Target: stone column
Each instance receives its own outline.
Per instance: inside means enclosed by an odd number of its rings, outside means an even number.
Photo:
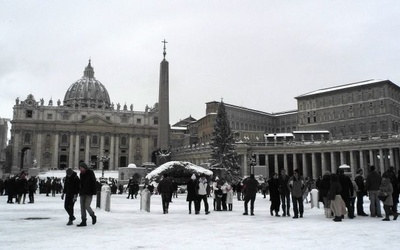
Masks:
[[[293,170],[298,168],[297,158],[297,154],[295,152],[293,155]],[[289,174],[289,171],[287,171],[287,174]]]
[[[356,173],[357,167],[355,164],[354,156],[354,152],[352,151],[348,152],[350,153],[350,164],[352,175],[353,180],[354,178]]]
[[[323,152],[321,152],[321,167],[322,165],[321,170],[322,171],[321,175],[325,175],[324,174],[327,170],[326,160],[325,153]]]
[[[360,160],[359,158],[360,162],[360,168],[364,170],[363,171],[364,173],[368,173],[367,170],[367,166],[365,166],[364,157],[364,155],[363,150],[360,150],[359,154],[360,154],[359,156]]]
[[[394,154],[394,150],[395,149],[391,148],[389,150],[389,157],[390,155],[389,163],[390,161],[390,166],[394,166],[393,167],[395,166]]]
[[[288,161],[287,157],[288,157],[286,153],[284,153],[283,157],[284,155],[284,169],[286,170],[286,174],[288,171]],[[278,172],[277,172],[278,174],[280,173]]]
[[[115,151],[114,156],[115,154],[114,164],[116,170],[119,166],[119,145],[120,141],[119,139],[119,135],[116,135],[115,138]]]
[[[267,175],[266,173],[266,178],[269,178],[269,174],[270,170],[269,169],[269,165],[268,154],[265,154],[266,164],[265,163],[266,167],[266,169]]]
[[[336,169],[339,167],[337,166],[336,165],[335,152],[330,152],[331,156],[331,173],[337,172],[336,171]]]
[[[383,174],[385,171],[384,157],[383,150],[381,149],[379,149],[379,154],[380,156],[379,161],[379,165],[381,174]]]
[[[302,165],[303,165],[302,169],[303,177],[307,177],[308,175],[308,170],[306,157],[306,153],[302,153]]]
[[[346,159],[345,158],[344,151],[340,151],[340,165],[346,164]]]
[[[59,146],[59,135],[57,132],[54,137],[54,146],[53,151],[52,166],[50,167],[58,169],[59,165],[58,167],[58,160],[59,156],[58,152]]]
[[[318,178],[317,162],[316,159],[316,153],[313,152],[312,155],[312,177],[314,180]]]
[[[370,165],[377,165],[375,163],[373,150],[369,150]]]
[[[79,157],[80,153],[79,155],[80,149],[80,135],[78,134],[76,134],[75,139],[76,137],[75,144],[75,156],[73,168],[78,169],[79,167],[79,159],[80,161]]]
[[[249,165],[248,163],[247,154],[243,154],[243,171],[244,175],[248,175],[246,176],[250,175],[250,173],[248,165]]]
[[[43,146],[42,137],[42,133],[38,133],[37,136],[36,150],[35,155],[37,164],[37,168],[43,167],[42,166],[42,144]]]
[[[105,139],[104,138],[104,134],[101,134],[100,137],[100,146],[99,151],[100,149],[99,156],[100,156],[99,163],[100,165],[102,165],[97,168],[102,170],[104,166],[104,165],[101,161],[101,157],[104,156],[105,156],[104,149],[104,143]]]
[[[112,134],[110,136],[110,149],[109,158],[110,156],[109,163],[109,169],[115,170],[116,168],[114,162],[115,156],[114,158],[114,153],[115,143],[114,145],[115,136],[116,135]]]
[[[90,135],[86,135],[85,148],[85,163],[89,165],[91,164],[89,157],[90,155]]]
[[[74,146],[73,148],[74,142],[74,137],[72,133],[70,135],[70,139],[68,140],[70,140],[68,144],[69,154],[68,163],[68,167],[73,169],[74,165],[74,152],[73,150]]]
[[[278,163],[278,154],[274,154],[274,166],[275,164],[274,172],[278,173],[279,168]]]
[[[134,140],[133,136],[130,135],[129,137],[129,141],[128,158],[128,166],[130,163],[134,163],[134,156],[135,152],[134,147]],[[140,167],[139,165],[138,167]]]

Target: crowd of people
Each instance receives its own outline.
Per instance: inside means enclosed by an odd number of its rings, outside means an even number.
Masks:
[[[282,169],[260,184],[253,174],[241,181],[230,183],[224,178],[215,177],[213,180],[204,174],[193,174],[186,185],[188,208],[189,213],[200,214],[203,203],[205,215],[211,213],[207,198],[212,197],[213,202],[212,206],[214,211],[232,211],[234,196],[239,201],[243,201],[243,215],[255,215],[254,204],[259,192],[266,198],[269,193],[270,203],[269,209],[271,216],[282,217],[291,216],[291,205],[293,213],[293,219],[303,218],[304,214],[304,203],[312,202],[323,203],[325,218],[333,218],[334,222],[339,222],[347,216],[350,220],[358,216],[368,216],[381,218],[385,221],[390,221],[391,215],[395,221],[398,216],[397,206],[399,202],[400,176],[395,173],[394,166],[390,168],[382,174],[377,171],[374,166],[370,166],[369,171],[365,176],[361,168],[357,170],[357,175],[353,179],[340,168],[334,173],[328,172],[316,180],[302,177],[296,168],[291,177],[286,173],[286,169]],[[101,184],[95,177],[94,172],[82,161],[79,166],[80,176],[70,168],[66,170],[66,178],[49,178],[43,180],[33,177],[27,178],[27,174],[23,171],[17,175],[0,182],[0,195],[8,195],[7,203],[26,204],[26,194],[28,194],[29,203],[34,203],[34,194],[38,191],[47,195],[61,193],[61,199],[65,198],[64,207],[68,215],[67,225],[72,225],[75,219],[74,212],[74,205],[79,196],[82,222],[77,226],[87,226],[87,212],[92,219],[92,225],[96,224],[97,218],[91,207],[92,195],[99,195],[101,188]],[[177,183],[165,173],[155,189],[153,184],[146,183],[143,188],[154,194],[161,194],[163,213],[167,215],[172,198],[177,198]],[[127,187],[128,199],[136,198],[140,190],[138,181],[130,178]],[[112,188],[112,194],[116,193],[118,188],[120,194],[123,194],[123,186],[114,182],[108,183]],[[370,199],[369,216],[364,210],[363,202],[365,195]],[[381,210],[383,204],[384,217]],[[250,202],[250,212],[248,208]]]

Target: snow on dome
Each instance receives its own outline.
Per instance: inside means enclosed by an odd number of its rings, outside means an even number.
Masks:
[[[137,168],[137,166],[133,163],[131,163],[126,167],[131,168]]]
[[[185,168],[195,173],[200,174],[204,174],[209,176],[213,176],[213,172],[202,167],[196,165],[190,162],[180,161],[171,161],[161,165],[157,168],[148,174],[147,174],[145,178],[150,180],[156,178],[161,175],[161,174],[167,170],[174,168],[176,166],[180,166]]]

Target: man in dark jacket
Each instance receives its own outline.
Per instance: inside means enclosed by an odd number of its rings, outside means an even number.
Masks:
[[[86,220],[87,216],[86,211],[88,212],[92,219],[92,225],[96,224],[97,218],[94,212],[91,207],[90,207],[93,195],[96,195],[96,178],[94,172],[83,162],[79,163],[80,175],[80,190],[79,192],[80,196],[80,200],[81,214],[82,222],[76,226],[80,227],[87,226]]]
[[[354,192],[353,185],[351,180],[350,177],[346,176],[344,172],[344,170],[339,168],[337,172],[339,177],[339,181],[342,187],[342,190],[340,194],[344,202],[345,202],[348,213],[348,217],[352,220],[355,216],[354,215],[354,204],[352,204],[351,199],[352,196]]]
[[[161,194],[162,200],[163,213],[166,214],[168,213],[169,204],[171,200],[173,188],[172,185],[172,181],[169,179],[167,174],[165,174],[164,173],[163,178],[159,183],[157,187],[158,192]]]
[[[363,207],[363,199],[366,193],[365,190],[365,186],[363,174],[363,171],[360,167],[357,171],[357,174],[355,178],[355,182],[358,188],[357,193],[357,215],[362,216],[367,216],[369,215],[365,213]]]
[[[243,188],[245,193],[244,202],[244,207],[245,211],[244,211],[243,215],[248,215],[248,205],[249,201],[251,201],[250,205],[251,213],[252,217],[254,214],[254,204],[256,197],[256,196],[258,189],[259,184],[257,180],[255,179],[254,174],[251,174],[249,178],[243,182]]]
[[[75,172],[70,168],[69,167],[66,171],[66,177],[65,179],[63,192],[61,198],[62,199],[64,199],[64,195],[65,197],[64,207],[69,216],[69,219],[67,225],[72,225],[74,220],[75,220],[74,211],[74,205],[77,199],[77,194],[78,196],[80,186],[80,182],[79,177],[78,177],[76,172]]]
[[[290,179],[290,178],[286,173],[285,169],[282,169],[280,173],[279,179],[280,187],[280,197],[282,205],[283,215],[284,216],[290,216],[290,191],[288,187],[288,183]]]
[[[375,170],[375,166],[371,165],[369,170],[370,170],[367,176],[365,185],[365,189],[368,193],[370,201],[370,209],[371,217],[382,217],[380,200],[379,200],[378,196],[381,182],[381,175]]]

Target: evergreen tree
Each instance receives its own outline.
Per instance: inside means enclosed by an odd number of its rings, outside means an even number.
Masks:
[[[229,121],[226,112],[224,103],[222,101],[219,105],[216,120],[214,127],[213,137],[211,141],[211,150],[212,148],[211,157],[211,166],[216,167],[225,168],[227,175],[227,181],[230,182],[237,181],[240,173],[240,166],[238,162],[237,154],[235,149],[234,136],[231,130]]]

